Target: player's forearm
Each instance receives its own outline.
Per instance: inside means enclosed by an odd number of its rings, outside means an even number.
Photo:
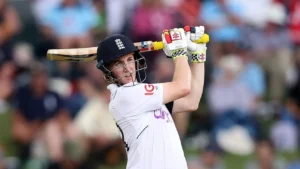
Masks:
[[[188,101],[190,104],[190,106],[195,107],[196,110],[198,106],[203,92],[204,81],[205,73],[205,64],[203,63],[192,63],[191,66],[191,72],[192,76],[191,83],[191,89],[190,94],[185,97]]]
[[[179,57],[174,60],[175,67],[175,71],[173,77],[173,82],[174,82],[178,85],[178,89],[185,89],[189,91],[190,91],[191,87],[191,71],[189,67],[188,61],[187,61],[186,57]]]

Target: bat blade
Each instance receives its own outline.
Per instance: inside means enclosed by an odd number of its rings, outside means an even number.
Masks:
[[[61,61],[68,61],[79,62],[88,61],[92,61],[96,59],[97,47],[93,47],[89,48],[85,48],[67,49],[51,49],[47,51],[47,58],[48,60]]]

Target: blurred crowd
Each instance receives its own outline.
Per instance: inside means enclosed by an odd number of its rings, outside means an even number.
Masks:
[[[188,25],[203,25],[210,38],[207,54],[205,87],[198,111],[173,115],[174,120],[185,149],[195,150],[200,154],[187,160],[190,169],[225,169],[224,155],[228,153],[240,156],[254,155],[245,166],[237,167],[248,169],[300,169],[300,19],[300,0],[294,0],[84,0],[0,0],[0,169],[16,169],[20,168],[41,169],[53,169],[98,168],[102,165],[115,166],[123,162],[126,157],[123,144],[119,137],[118,131],[108,109],[109,93],[106,88],[107,84],[96,66],[96,62],[55,62],[46,59],[47,50],[55,48],[76,48],[96,46],[105,36],[117,33],[127,35],[135,42],[148,40],[159,41],[163,30]],[[162,51],[144,53],[148,64],[147,75],[147,83],[167,82],[172,79],[173,69],[172,61],[166,58]],[[292,161],[277,156],[280,153],[295,153],[299,156]],[[4,134],[9,133],[9,139],[4,139]],[[4,132],[4,124],[9,125]],[[14,145],[12,151],[9,145]]]

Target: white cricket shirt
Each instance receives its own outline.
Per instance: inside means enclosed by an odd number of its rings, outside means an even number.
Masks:
[[[187,165],[186,161],[179,136],[171,115],[166,107],[163,103],[163,84],[150,84],[140,83],[133,85],[130,83],[119,87],[114,84],[109,85],[108,88],[111,92],[111,100],[109,106],[110,111],[120,131],[121,138],[123,139],[128,158],[127,169],[187,169]]]

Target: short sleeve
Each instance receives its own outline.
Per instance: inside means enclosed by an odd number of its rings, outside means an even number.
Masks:
[[[171,115],[173,110],[174,101],[173,101],[168,103],[167,102],[166,107],[170,113]]]
[[[119,89],[116,94],[115,103],[114,101],[114,106],[120,113],[120,111],[126,113],[126,114],[131,113],[137,112],[138,113],[146,112],[154,110],[159,109],[163,106],[163,85],[161,84],[137,84],[139,85],[131,86],[124,86]]]

